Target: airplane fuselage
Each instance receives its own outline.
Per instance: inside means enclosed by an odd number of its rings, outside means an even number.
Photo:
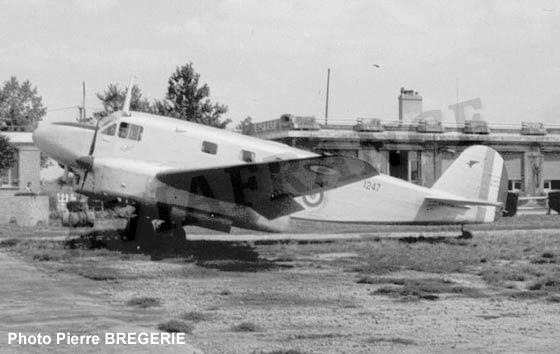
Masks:
[[[237,203],[239,195],[230,202],[215,199],[216,195],[224,192],[210,180],[197,180],[189,191],[167,185],[155,177],[158,173],[180,169],[198,170],[212,168],[225,168],[238,165],[280,160],[311,158],[319,155],[274,142],[263,140],[180,120],[136,112],[130,114],[108,119],[99,127],[93,158],[104,163],[92,166],[92,173],[78,161],[88,155],[95,130],[92,126],[68,122],[55,123],[39,127],[34,134],[35,144],[45,153],[63,165],[69,167],[82,178],[77,184],[80,193],[96,198],[111,200],[117,198],[137,203],[164,219],[173,220],[188,219],[205,227],[226,231],[232,226],[268,231],[282,231],[289,225],[289,216],[283,216],[270,220],[257,213],[247,205]],[[254,187],[246,182],[252,176],[245,176],[245,180],[236,176],[231,176],[232,190],[250,193]],[[197,193],[191,193],[193,188],[197,188]]]

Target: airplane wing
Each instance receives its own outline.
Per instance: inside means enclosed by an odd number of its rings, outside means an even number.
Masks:
[[[379,174],[371,165],[356,158],[337,156],[319,156],[310,158],[275,161],[196,170],[168,170],[156,174],[156,178],[162,182],[174,188],[186,191],[192,194],[249,207],[265,217],[271,219],[289,214],[303,209],[293,198],[304,195],[312,194],[331,189]]]
[[[429,202],[433,202],[454,207],[461,208],[467,208],[471,206],[488,206],[501,207],[504,205],[501,203],[494,202],[483,200],[471,199],[455,198],[449,197],[429,196],[424,199]]]

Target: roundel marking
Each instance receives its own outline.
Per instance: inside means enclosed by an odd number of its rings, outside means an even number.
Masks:
[[[320,205],[323,202],[324,198],[324,193],[322,190],[321,192],[311,195],[304,195],[303,197],[303,201],[307,206],[312,207],[316,207]]]

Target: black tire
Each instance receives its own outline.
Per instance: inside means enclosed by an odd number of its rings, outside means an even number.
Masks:
[[[121,237],[123,241],[131,241],[135,240],[138,226],[138,223],[139,217],[137,216],[136,216],[129,218],[124,232]]]

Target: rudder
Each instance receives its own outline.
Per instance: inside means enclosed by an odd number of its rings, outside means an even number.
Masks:
[[[488,146],[476,145],[468,148],[457,158],[436,182],[432,188],[459,196],[466,199],[479,200],[484,200],[494,202],[505,202],[507,191],[507,174],[504,161],[498,152]]]

